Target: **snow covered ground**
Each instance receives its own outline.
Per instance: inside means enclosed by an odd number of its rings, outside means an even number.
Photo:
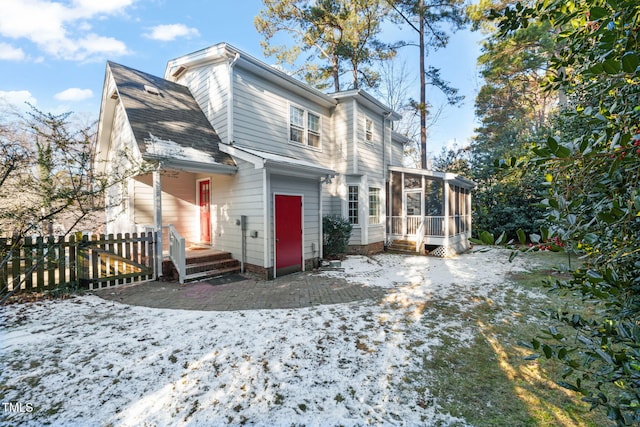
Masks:
[[[436,300],[471,308],[481,298],[490,297],[499,304],[501,295],[513,286],[505,279],[506,272],[523,269],[521,258],[509,264],[508,251],[494,250],[445,259],[384,254],[373,257],[351,257],[343,262],[344,272],[323,272],[363,284],[390,288],[384,300],[296,309],[219,312],[167,310],[128,306],[91,296],[0,307],[0,424],[34,426],[49,424],[60,426],[170,426],[253,425],[266,426],[445,425],[466,423],[443,412],[429,392],[428,375],[411,375],[421,369],[421,362],[446,334],[453,334],[462,343],[474,338],[473,326],[458,318],[441,317],[429,303]],[[538,297],[530,292],[522,297]]]

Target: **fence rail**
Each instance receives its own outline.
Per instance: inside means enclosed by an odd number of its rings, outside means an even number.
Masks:
[[[70,235],[66,237],[28,237],[16,241],[8,238],[0,238],[0,296],[11,293],[24,292],[42,292],[66,288],[94,289],[154,279],[154,233],[126,234],[112,235]]]

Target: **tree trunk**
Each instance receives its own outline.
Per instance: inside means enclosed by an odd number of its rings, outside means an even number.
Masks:
[[[331,61],[332,65],[332,71],[334,83],[334,88],[335,92],[340,92],[339,70],[339,66],[338,59],[339,58],[333,57]]]
[[[425,31],[423,0],[419,0],[418,4],[419,20],[419,39],[420,61],[420,99],[419,103],[420,115],[420,135],[421,157],[421,166],[423,169],[427,169],[427,145],[426,122],[426,106],[425,55],[425,39],[424,41]]]

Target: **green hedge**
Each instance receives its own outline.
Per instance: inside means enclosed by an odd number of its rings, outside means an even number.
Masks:
[[[327,215],[323,217],[323,254],[325,258],[333,259],[337,258],[346,253],[352,229],[352,224],[349,223],[348,219],[336,216]]]

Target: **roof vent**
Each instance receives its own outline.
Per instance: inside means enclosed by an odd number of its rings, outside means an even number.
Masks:
[[[180,66],[172,72],[171,76],[177,79],[187,70],[187,68],[183,66]]]
[[[148,85],[144,85],[144,89],[147,93],[158,96],[160,95],[160,93],[159,89],[153,86]]]

